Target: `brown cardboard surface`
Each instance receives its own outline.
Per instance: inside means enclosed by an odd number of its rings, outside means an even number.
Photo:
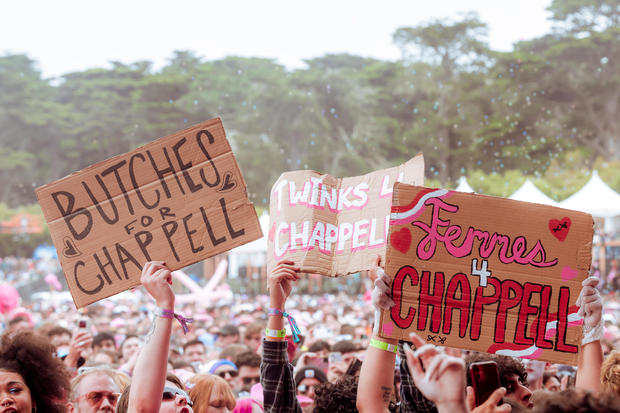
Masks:
[[[382,314],[379,332],[381,336],[408,340],[409,332],[416,332],[428,342],[433,344],[575,365],[582,332],[576,301],[581,289],[581,282],[587,277],[591,262],[593,219],[591,215],[575,211],[494,197],[419,187],[396,183],[393,193],[385,271],[392,278],[392,293],[396,305]]]
[[[268,269],[272,268],[281,259],[293,260],[303,272],[334,276],[344,275],[375,267],[377,255],[385,256],[386,239],[393,184],[397,180],[412,184],[423,184],[424,162],[422,154],[418,155],[400,166],[373,172],[366,175],[339,179],[313,171],[296,171],[283,173],[272,187],[270,203],[270,229],[268,247]]]
[[[221,120],[216,118],[159,139],[128,153],[111,158],[37,189],[36,193],[43,211],[74,301],[78,308],[139,285],[142,266],[147,260],[163,260],[172,271],[262,237],[262,231],[254,208],[247,196],[246,185],[226,137]]]

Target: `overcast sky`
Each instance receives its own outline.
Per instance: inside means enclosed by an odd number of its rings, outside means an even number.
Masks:
[[[133,62],[145,59],[154,62],[157,68],[163,66],[174,50],[192,50],[199,56],[212,60],[231,55],[273,58],[290,68],[303,67],[303,60],[331,53],[346,53],[392,60],[400,57],[399,51],[392,43],[392,35],[397,28],[416,25],[434,18],[454,18],[463,12],[475,10],[489,27],[489,45],[496,50],[510,50],[514,42],[539,36],[550,31],[547,8],[551,0],[472,0],[465,2],[458,0],[373,0],[316,0],[303,2],[294,0],[245,0],[203,1],[119,0],[94,1],[84,0],[14,0],[1,3],[0,14],[0,53],[25,53],[38,62],[45,78],[94,67],[107,67],[110,61]]]

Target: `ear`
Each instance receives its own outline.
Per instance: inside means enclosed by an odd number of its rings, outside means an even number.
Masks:
[[[68,402],[67,405],[67,411],[68,413],[72,413],[76,410],[75,409],[73,402]]]

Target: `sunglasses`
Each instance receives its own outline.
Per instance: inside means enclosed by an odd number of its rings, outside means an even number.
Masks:
[[[228,375],[232,378],[234,378],[238,376],[238,371],[234,370],[225,370],[227,371],[218,372],[217,375],[221,378],[225,378],[227,374]]]
[[[110,405],[116,406],[121,393],[114,393],[103,391],[94,391],[88,393],[85,395],[78,397],[80,398],[84,397],[91,406],[97,406],[102,403],[104,399],[107,399]]]
[[[297,392],[302,395],[306,395],[309,393],[310,389],[316,387],[314,386],[310,386],[303,384],[302,384],[297,387]]]
[[[189,407],[193,407],[193,402],[187,393],[183,390],[178,388],[165,386],[163,390],[162,401],[168,401],[175,400],[177,395],[179,395],[185,399]]]
[[[258,377],[244,377],[243,376],[242,381],[244,385],[249,385],[255,383],[259,383],[260,381],[260,377],[256,376]]]

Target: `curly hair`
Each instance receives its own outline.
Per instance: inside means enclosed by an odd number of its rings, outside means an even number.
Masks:
[[[613,351],[608,356],[603,363],[601,367],[601,375],[600,375],[602,387],[602,392],[609,394],[613,394],[620,397],[620,351]]]
[[[468,372],[471,364],[476,362],[493,361],[497,364],[501,385],[507,388],[509,379],[514,375],[518,376],[520,382],[523,384],[527,383],[527,372],[521,360],[513,357],[484,353],[471,353],[465,359]],[[468,387],[472,385],[470,376],[467,374],[467,381]]]
[[[538,413],[620,413],[620,400],[616,397],[611,395],[601,396],[597,396],[590,393],[571,390],[566,390],[558,392],[544,392],[541,398],[537,401],[533,412]]]
[[[2,337],[0,349],[0,369],[21,375],[30,391],[33,403],[40,412],[60,413],[65,411],[67,397],[70,391],[69,373],[62,361],[53,355],[55,350],[47,338],[29,331],[23,331],[13,334],[7,334]]]
[[[327,382],[319,385],[315,388],[314,413],[341,413],[357,411],[356,403],[358,384],[358,377],[345,375],[334,384]]]

